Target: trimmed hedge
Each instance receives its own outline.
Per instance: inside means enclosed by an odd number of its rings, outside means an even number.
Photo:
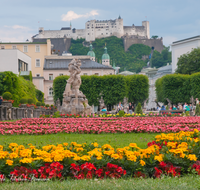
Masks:
[[[0,94],[2,94],[5,92],[10,92],[12,95],[12,100],[14,100],[13,106],[17,107],[20,103],[20,99],[23,97],[29,97],[33,99],[35,103],[37,101],[36,96],[36,89],[33,83],[30,81],[25,80],[24,78],[13,73],[9,71],[4,71],[6,72],[0,72]]]
[[[89,105],[93,105],[97,106],[99,105],[100,93],[102,93],[103,98],[106,105],[113,105],[118,104],[118,103],[123,101],[124,97],[128,97],[129,101],[135,103],[142,102],[148,97],[149,85],[148,77],[143,75],[122,76],[120,75],[110,75],[98,76],[92,75],[90,76],[81,76],[82,82],[80,89],[86,96],[88,100]],[[54,95],[54,103],[59,98],[62,104],[62,102],[64,89],[65,91],[66,81],[69,77],[70,76],[59,76],[54,79],[53,83]]]
[[[174,104],[187,102],[188,104],[190,101],[191,95],[192,97],[200,99],[200,73],[197,73],[190,75],[174,74],[166,75],[161,78],[157,79],[156,84],[155,82],[156,90],[157,101],[166,103],[166,102],[165,98],[169,98]]]

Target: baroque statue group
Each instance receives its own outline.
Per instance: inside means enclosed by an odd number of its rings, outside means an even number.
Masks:
[[[64,93],[63,94],[63,101],[61,111],[62,114],[81,114],[87,115],[91,114],[92,109],[90,105],[89,107],[88,101],[85,95],[79,90],[82,82],[81,81],[81,75],[80,77],[81,69],[81,61],[77,59],[74,59],[69,63],[68,68],[70,74],[70,78],[67,81],[67,82]]]

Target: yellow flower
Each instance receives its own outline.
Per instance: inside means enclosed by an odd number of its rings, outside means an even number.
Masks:
[[[6,164],[10,166],[13,165],[13,161],[11,160],[6,160]]]
[[[10,153],[9,156],[10,159],[17,158],[18,156],[18,154],[14,153]]]
[[[113,154],[112,153],[111,158],[118,159],[121,157],[117,154]]]
[[[68,146],[68,143],[63,143],[64,146]]]
[[[50,162],[50,163],[54,161],[50,158],[46,158],[42,160],[45,162]]]
[[[85,150],[82,148],[76,148],[76,151],[79,152]]]
[[[135,143],[130,143],[129,146],[130,147],[132,148],[137,147],[137,144]]]
[[[159,155],[154,157],[154,160],[156,160],[160,162],[163,161],[163,157],[164,155],[163,154],[159,154]]]
[[[198,129],[194,129],[194,133],[199,133]]]
[[[55,154],[54,161],[63,161],[64,157],[65,156],[61,154],[57,154],[56,156]]]
[[[94,147],[98,147],[99,146],[97,142],[93,142],[95,143],[92,143]]]
[[[144,166],[145,165],[147,164],[142,160],[140,160],[140,165]]]
[[[31,163],[32,162],[32,158],[24,158],[22,159],[18,162],[25,163]]]
[[[3,147],[4,146],[0,145],[0,151],[3,151]]]
[[[129,155],[131,156],[127,156],[127,160],[133,161],[136,162],[137,158],[135,155]]]
[[[188,159],[192,161],[196,161],[197,159],[196,155],[194,154],[189,154],[187,157]]]

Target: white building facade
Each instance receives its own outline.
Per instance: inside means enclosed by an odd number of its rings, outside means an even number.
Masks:
[[[178,59],[179,59],[181,55],[188,53],[189,53],[193,50],[192,49],[200,47],[200,36],[196,36],[194,37],[193,37],[182,40],[174,42],[171,44],[172,56],[172,73],[176,73],[175,72],[177,68]]]
[[[9,71],[14,72],[12,73],[19,74],[21,72],[27,72],[27,75],[29,75],[29,71],[31,71],[31,57],[22,52],[17,49],[0,49],[0,63],[1,67],[0,68],[0,72]]]

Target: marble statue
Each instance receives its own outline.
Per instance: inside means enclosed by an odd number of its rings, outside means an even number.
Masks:
[[[64,114],[79,114],[90,115],[92,110],[91,106],[89,106],[88,101],[86,98],[86,96],[79,90],[81,85],[81,79],[80,75],[81,71],[80,67],[81,65],[81,61],[77,59],[74,59],[69,63],[68,68],[70,74],[70,78],[67,81],[67,82],[64,93],[63,94],[63,103],[61,109],[61,113]]]

